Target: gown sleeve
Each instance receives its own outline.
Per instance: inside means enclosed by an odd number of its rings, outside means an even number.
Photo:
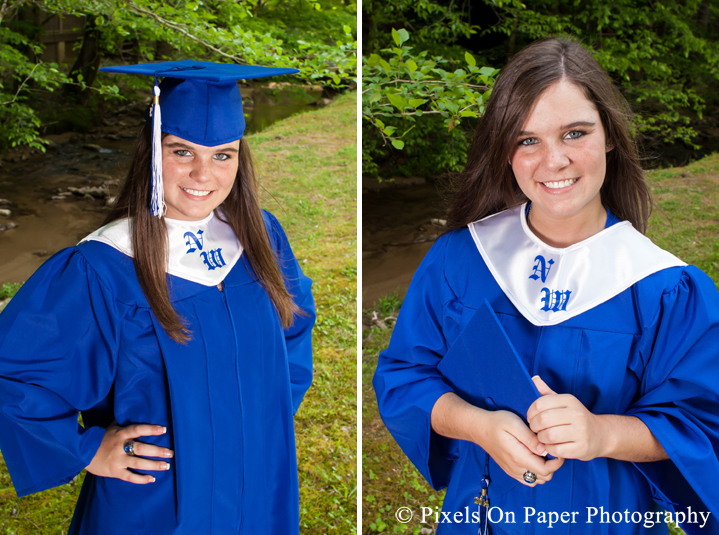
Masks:
[[[73,248],[59,252],[45,263],[25,284],[0,315],[0,447],[19,497],[67,483],[91,462],[103,438],[105,429],[101,427],[83,428],[78,421],[79,411],[90,409],[106,399],[114,380],[120,327],[126,307],[114,300],[80,252]]]
[[[434,489],[447,487],[457,454],[458,441],[446,438],[434,432],[431,426],[431,413],[435,403],[443,394],[454,391],[444,381],[437,368],[447,350],[447,342],[443,333],[444,307],[457,299],[445,281],[444,264],[448,241],[446,236],[437,240],[414,275],[393,331],[389,347],[380,354],[373,384],[383,422],[401,448]]]
[[[316,315],[314,300],[311,291],[312,281],[302,271],[292,251],[285,233],[280,224],[274,216],[268,212],[264,212],[265,218],[278,262],[284,277],[286,286],[294,301],[301,311],[295,315],[293,324],[285,332],[285,340],[288,354],[293,406],[294,414],[298,410],[305,394],[312,383],[313,371],[312,329],[315,323]]]
[[[634,463],[650,483],[656,501],[670,511],[711,511],[711,516],[703,531],[699,527],[701,523],[687,523],[682,526],[687,533],[719,533],[719,486],[715,477],[719,472],[719,292],[709,277],[692,265],[684,270],[676,287],[663,293],[660,306],[640,344],[639,351],[645,365],[638,398],[627,414],[640,418],[662,445],[671,460],[652,463]]]

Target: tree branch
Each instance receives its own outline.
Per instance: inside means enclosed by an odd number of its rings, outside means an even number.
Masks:
[[[11,12],[17,8],[24,3],[29,0],[17,0],[12,3],[8,6],[8,0],[3,0],[0,9],[0,25],[7,14]]]
[[[11,104],[15,102],[20,92],[23,88],[26,83],[32,76],[34,72],[39,65],[40,64],[36,63],[32,70],[30,74],[25,78],[16,92],[12,100],[1,103],[0,102],[0,106]]]
[[[225,57],[239,63],[245,62],[238,56],[227,53],[196,36],[180,26],[163,18],[151,11],[142,8],[131,2],[128,4],[136,11],[145,15],[152,17],[163,25],[180,33],[192,40],[224,57]]]

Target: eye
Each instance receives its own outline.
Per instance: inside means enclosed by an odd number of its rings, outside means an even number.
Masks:
[[[181,149],[179,150],[174,151],[178,156],[182,156],[182,157],[186,156],[190,156],[191,154],[189,150]]]
[[[220,161],[225,161],[229,159],[230,159],[230,155],[229,155],[225,153],[218,153],[214,155],[214,158]]]
[[[528,146],[536,144],[539,141],[535,138],[533,137],[529,137],[523,139],[519,141],[518,145]]]
[[[574,130],[567,133],[566,138],[569,139],[577,139],[586,135],[585,131],[578,130]]]

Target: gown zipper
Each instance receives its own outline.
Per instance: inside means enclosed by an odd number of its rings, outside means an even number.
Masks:
[[[216,286],[223,297],[225,305],[230,321],[235,341],[235,351],[236,367],[238,391],[239,392],[241,388],[240,383],[238,366],[237,343],[237,334],[235,330],[235,326],[231,311],[228,303],[225,288],[224,281],[222,281]],[[244,518],[242,511],[241,503],[244,492],[244,466],[242,466],[242,477],[240,491],[240,505],[239,514],[240,520],[238,533],[241,533]],[[240,439],[242,450],[242,456],[244,460],[244,448],[242,442],[242,435],[240,435]],[[241,397],[240,399],[240,414],[241,412]],[[244,465],[243,461],[241,464]]]

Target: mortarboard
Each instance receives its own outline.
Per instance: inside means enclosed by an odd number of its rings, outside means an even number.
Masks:
[[[506,410],[514,413],[527,423],[526,415],[530,406],[540,395],[520,358],[487,300],[484,300],[450,348],[440,363],[438,369],[446,381],[462,399],[478,407],[490,410]],[[548,459],[555,458],[547,454]]]
[[[123,66],[103,67],[101,71],[113,73],[136,74],[153,76],[155,81],[153,102],[146,118],[152,129],[152,163],[153,187],[151,209],[153,215],[163,217],[165,210],[162,177],[162,163],[160,141],[161,131],[204,146],[215,146],[242,138],[245,126],[241,95],[236,80],[259,78],[298,73],[298,69],[226,64],[188,60],[176,61]],[[159,85],[158,78],[164,78]]]

